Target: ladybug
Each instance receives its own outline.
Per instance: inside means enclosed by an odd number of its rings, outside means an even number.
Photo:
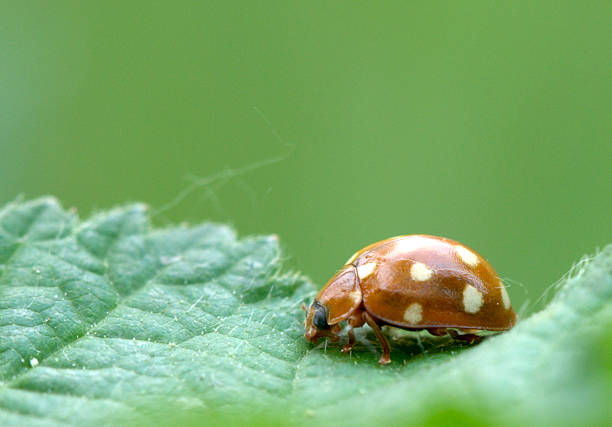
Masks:
[[[383,351],[379,363],[384,365],[390,363],[390,347],[379,327],[386,325],[412,331],[426,330],[436,336],[449,335],[455,339],[471,342],[480,341],[481,337],[474,334],[480,330],[505,331],[513,327],[517,319],[504,285],[490,264],[472,249],[451,239],[426,235],[406,235],[391,238],[369,245],[354,254],[320,291],[309,308],[303,307],[307,313],[305,321],[305,338],[312,343],[323,337],[328,337],[333,341],[337,341],[342,321],[347,321],[349,342],[343,347],[342,352],[351,351],[355,343],[353,329],[368,324],[375,332]]]

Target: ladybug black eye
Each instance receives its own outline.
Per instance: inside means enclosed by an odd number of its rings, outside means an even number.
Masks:
[[[327,322],[326,309],[316,300],[313,305],[315,309],[315,313],[313,319],[313,323],[316,328],[320,330],[331,329]]]

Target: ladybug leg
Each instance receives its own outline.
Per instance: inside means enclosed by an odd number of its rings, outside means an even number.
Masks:
[[[428,328],[427,330],[431,335],[438,336],[443,336],[448,334],[449,333],[447,329],[445,328]]]
[[[353,348],[355,344],[356,339],[353,330],[355,328],[361,327],[365,322],[362,315],[362,311],[358,311],[351,316],[348,320],[348,325],[347,334],[350,341],[343,347],[342,352],[350,352]]]
[[[388,343],[386,339],[382,333],[379,326],[373,318],[365,310],[362,316],[365,321],[374,331],[381,345],[383,352],[379,360],[379,364],[384,365],[391,363],[390,354],[390,348]]]
[[[344,353],[352,351],[353,347],[355,344],[356,338],[355,340],[355,335],[353,331],[353,327],[349,325],[347,332],[348,338],[349,336],[349,341],[340,351]]]
[[[475,344],[481,342],[483,338],[484,337],[473,334],[460,334],[455,330],[448,330],[449,336],[450,334],[453,339],[464,341],[469,343],[470,344]]]

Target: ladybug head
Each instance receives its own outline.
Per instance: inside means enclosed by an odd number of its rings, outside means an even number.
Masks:
[[[338,334],[342,328],[340,323],[348,318],[361,304],[362,298],[359,286],[356,268],[352,265],[347,265],[333,276],[318,294],[314,301],[308,309],[304,307],[307,312],[306,318],[304,322],[305,328],[305,338],[311,342],[315,342],[322,337],[329,337],[333,342],[338,340]]]
[[[304,322],[305,328],[305,338],[309,341],[314,343],[318,341],[319,338],[324,337],[330,337],[333,341],[337,341],[338,339],[337,335],[342,327],[338,324],[332,325],[328,325],[328,309],[318,301],[315,299],[314,301],[308,309],[306,318]]]

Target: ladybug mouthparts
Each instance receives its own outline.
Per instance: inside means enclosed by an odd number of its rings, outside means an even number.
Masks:
[[[329,338],[333,342],[339,341],[339,337],[338,334],[341,329],[340,325],[334,325],[333,329],[325,330],[319,330],[313,327],[306,328],[305,337],[309,342],[316,343],[321,338]]]

